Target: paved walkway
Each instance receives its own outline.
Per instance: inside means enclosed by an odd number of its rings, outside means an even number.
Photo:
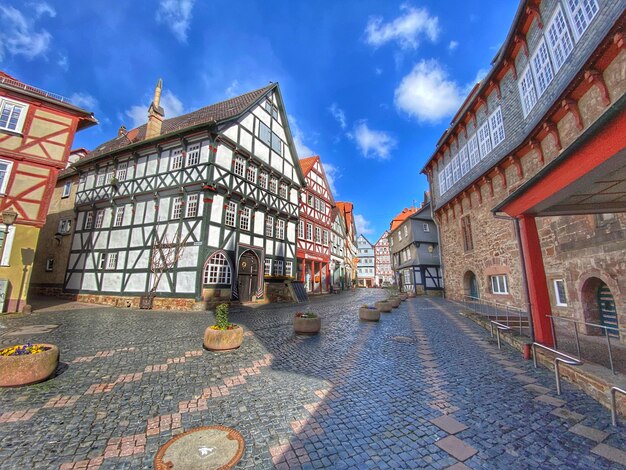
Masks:
[[[200,425],[220,424],[237,428],[246,440],[246,451],[237,468],[462,468],[572,468],[617,469],[626,464],[626,427],[611,428],[609,412],[584,394],[565,383],[562,397],[556,397],[552,373],[542,369],[536,371],[513,350],[498,350],[483,329],[454,313],[458,308],[442,299],[410,299],[376,324],[358,322],[356,308],[386,294],[372,289],[314,299],[307,307],[323,315],[322,333],[315,337],[297,337],[292,333],[291,317],[302,305],[236,310],[231,317],[247,329],[243,346],[235,352],[216,354],[201,349],[202,333],[213,317],[207,313],[148,312],[107,308],[71,309],[0,318],[0,344],[29,340],[48,341],[61,346],[63,363],[54,379],[25,388],[0,390],[0,468],[34,468],[151,468],[156,451],[173,435]]]

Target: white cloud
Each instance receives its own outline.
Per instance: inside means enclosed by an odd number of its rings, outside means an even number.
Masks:
[[[192,9],[196,0],[160,0],[158,9],[156,15],[157,22],[164,24],[170,28],[176,38],[184,44],[187,40],[187,34],[192,17]]]
[[[45,2],[40,2],[31,5],[35,11],[36,16],[38,18],[46,14],[53,18],[56,16],[56,10],[49,4]]]
[[[324,171],[332,193],[335,198],[338,194],[336,187],[336,181],[340,176],[339,168],[331,163],[327,162],[323,164]]]
[[[89,111],[95,111],[98,107],[98,102],[96,98],[91,95],[87,93],[82,92],[78,92],[72,94],[69,98],[72,104],[79,107]]]
[[[18,10],[10,6],[4,6],[0,5],[0,61],[7,53],[10,55],[21,55],[31,60],[40,55],[45,56],[50,44],[52,37],[50,33],[44,29],[35,32],[35,27],[30,15],[26,17]]]
[[[340,108],[338,106],[336,103],[332,103],[332,104],[329,108],[330,113],[332,114],[335,119],[340,125],[342,129],[345,129],[347,125],[346,120],[345,112]]]
[[[59,54],[59,58],[57,61],[57,65],[64,71],[68,71],[69,69],[69,61],[67,55],[63,54]]]
[[[388,159],[392,150],[397,144],[396,140],[386,132],[378,130],[370,129],[366,120],[356,122],[353,133],[348,133],[348,137],[356,141],[357,145],[365,158],[377,158],[383,160]]]
[[[423,122],[435,123],[446,117],[453,115],[461,104],[464,98],[462,88],[454,81],[448,78],[448,74],[434,58],[430,60],[423,60],[416,64],[410,73],[404,77],[395,91],[394,102],[396,107]]]
[[[375,74],[377,75],[381,75],[383,71],[381,68],[377,67],[375,69]]]
[[[296,149],[299,158],[315,155],[315,152],[304,143],[305,136],[303,132],[299,126],[296,118],[292,115],[288,115],[288,120],[293,139]]]
[[[363,215],[359,214],[355,214],[354,217],[357,233],[362,235],[366,235],[373,234],[374,230],[371,226],[371,222],[366,219]]]
[[[448,48],[450,51],[454,51],[459,46],[459,42],[455,40],[451,40],[448,46]]]
[[[231,98],[237,96],[239,93],[239,84],[238,80],[234,79],[231,83],[225,90],[225,94],[227,98]]]
[[[415,8],[405,4],[400,7],[403,14],[390,22],[384,23],[382,17],[371,17],[369,20],[365,30],[367,43],[375,47],[378,47],[392,41],[396,41],[402,49],[414,49],[418,47],[420,40],[420,36],[425,36],[433,42],[437,40],[439,32],[438,16],[430,16],[426,8]]]
[[[165,113],[165,119],[167,119],[181,115],[184,111],[184,106],[180,99],[170,91],[166,90],[161,97],[160,105],[162,106]],[[149,103],[145,105],[135,105],[124,112],[125,116],[131,119],[132,124],[131,127],[137,127],[147,123],[148,117],[148,110],[150,105]]]

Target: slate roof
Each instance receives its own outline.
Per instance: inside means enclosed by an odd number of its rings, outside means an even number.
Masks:
[[[160,135],[153,139],[157,139],[164,135],[214,121],[218,123],[236,118],[245,111],[269,91],[277,86],[276,82],[267,86],[233,98],[204,107],[190,113],[164,120],[162,126]],[[146,108],[146,123],[129,131],[125,135],[119,136],[100,145],[79,162],[81,164],[91,161],[109,153],[123,149],[131,145],[144,141],[146,132],[148,113]]]

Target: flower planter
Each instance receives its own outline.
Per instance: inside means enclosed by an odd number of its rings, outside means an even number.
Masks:
[[[243,341],[243,328],[235,324],[234,328],[222,330],[216,329],[209,327],[205,330],[203,343],[205,348],[211,351],[225,351],[239,348]]]
[[[377,308],[363,307],[359,307],[359,319],[365,321],[376,322],[380,320],[380,312]]]
[[[0,387],[10,387],[33,384],[44,381],[53,375],[59,363],[59,350],[57,346],[51,344],[41,343],[37,343],[49,349],[39,353],[33,354],[10,356],[0,356]]]
[[[381,312],[386,313],[391,312],[393,307],[392,306],[388,301],[379,301],[375,303],[375,307]]]
[[[403,293],[399,295],[400,300],[402,301],[406,301],[408,297],[409,296],[405,293]]]
[[[314,335],[320,332],[321,325],[321,318],[318,316],[311,318],[294,316],[293,326],[296,334],[310,335]]]
[[[398,308],[400,305],[401,301],[399,297],[392,297],[388,299],[388,302],[391,303],[392,307],[394,308]]]
[[[408,294],[408,298],[415,298],[416,296],[415,292],[409,292]]]

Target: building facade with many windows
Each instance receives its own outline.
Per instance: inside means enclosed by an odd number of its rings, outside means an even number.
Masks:
[[[358,276],[358,287],[375,287],[375,254],[373,245],[364,235],[360,234],[357,238],[358,262],[357,270]]]
[[[356,228],[354,216],[354,205],[350,202],[336,202],[336,206],[339,210],[341,217],[343,217],[346,232],[345,243],[345,271],[346,287],[355,287],[357,283],[358,272],[357,267],[359,261],[357,247],[357,241]]]
[[[380,287],[384,285],[386,286],[392,284],[394,276],[391,266],[391,262],[389,246],[388,231],[385,231],[374,245],[375,259],[375,285]]]

